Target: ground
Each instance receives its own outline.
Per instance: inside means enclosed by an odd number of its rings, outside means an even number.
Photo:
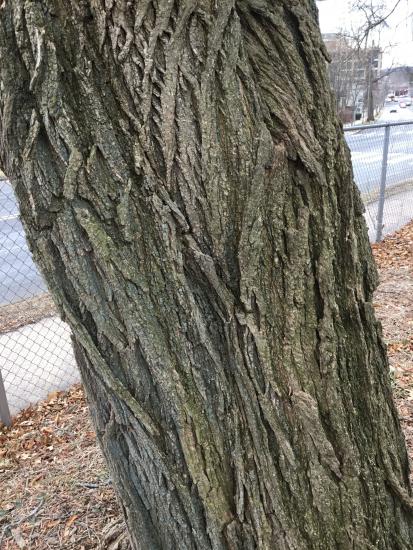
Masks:
[[[68,392],[51,394],[48,400],[19,414],[11,429],[2,431],[0,437],[0,483],[2,488],[0,506],[0,548],[7,550],[24,548],[33,549],[66,548],[74,550],[104,548],[103,527],[119,516],[119,511],[100,451],[97,447],[95,436],[89,421],[87,407],[81,387],[76,385]]]
[[[413,221],[402,229],[385,239],[382,243],[373,245],[373,250],[380,273],[380,285],[375,294],[374,305],[383,327],[383,333],[387,346],[389,360],[394,382],[394,393],[408,448],[410,459],[413,466]],[[413,475],[411,477],[413,485]]]
[[[30,323],[31,324],[46,318],[57,315],[57,311],[54,305],[51,297],[48,293],[44,293],[21,302],[0,306],[0,334],[10,332],[15,330]]]
[[[0,498],[0,548],[5,550],[36,549],[93,549],[120,550],[126,547],[124,539],[117,537],[122,529],[119,508],[89,420],[87,407],[81,387],[76,385],[70,391],[51,394],[47,400],[19,414],[10,428],[0,428],[0,483],[2,490]],[[373,247],[380,273],[381,283],[375,295],[375,307],[383,326],[383,333],[387,343],[391,370],[394,382],[394,392],[411,460],[413,458],[413,221],[401,230]]]

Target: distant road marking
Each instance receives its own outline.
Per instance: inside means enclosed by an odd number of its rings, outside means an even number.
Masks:
[[[19,215],[17,214],[12,214],[14,215],[9,215],[0,217],[0,222],[4,221],[8,221],[12,220],[19,219]]]

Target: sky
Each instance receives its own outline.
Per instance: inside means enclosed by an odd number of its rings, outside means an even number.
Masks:
[[[383,67],[388,67],[402,65],[406,65],[413,66],[413,0],[401,0],[395,11],[387,21],[388,28],[384,28],[375,37],[376,44],[378,41],[384,52],[383,59]],[[321,29],[323,33],[335,32],[340,30],[358,26],[360,21],[359,16],[350,10],[353,0],[324,0],[317,2],[319,13]],[[388,13],[392,8],[396,4],[397,0],[386,0]]]

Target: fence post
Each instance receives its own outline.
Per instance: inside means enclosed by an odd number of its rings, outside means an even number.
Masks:
[[[388,158],[390,135],[390,124],[386,124],[385,129],[382,164],[379,201],[378,206],[377,221],[376,242],[380,242],[382,238],[383,222],[383,217],[386,185],[387,173]]]
[[[9,408],[6,394],[2,376],[1,371],[0,372],[0,419],[4,425],[9,426],[11,425],[11,417]]]

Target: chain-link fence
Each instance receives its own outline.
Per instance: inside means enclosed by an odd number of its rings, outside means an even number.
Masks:
[[[413,218],[413,121],[405,122],[374,124],[345,128],[347,142],[351,151],[355,179],[361,193],[366,209],[366,219],[369,229],[370,241],[380,241],[383,236],[394,232]]]
[[[0,414],[2,422],[9,423],[10,415],[47,396],[50,392],[67,388],[79,380],[70,342],[70,330],[58,317],[43,280],[33,262],[25,240],[23,228],[19,219],[17,205],[12,188],[8,181],[0,180],[0,372]]]
[[[18,216],[17,206],[11,186],[4,179],[0,184],[0,370],[0,419],[7,423],[11,414],[47,396],[50,392],[67,388],[79,379],[70,343],[70,332],[67,326],[58,318],[43,281],[32,261]],[[360,189],[366,208],[366,215],[371,241],[380,240],[381,236],[392,232],[413,218],[413,122],[406,123],[374,125],[346,128],[346,138],[351,150],[356,182]]]

